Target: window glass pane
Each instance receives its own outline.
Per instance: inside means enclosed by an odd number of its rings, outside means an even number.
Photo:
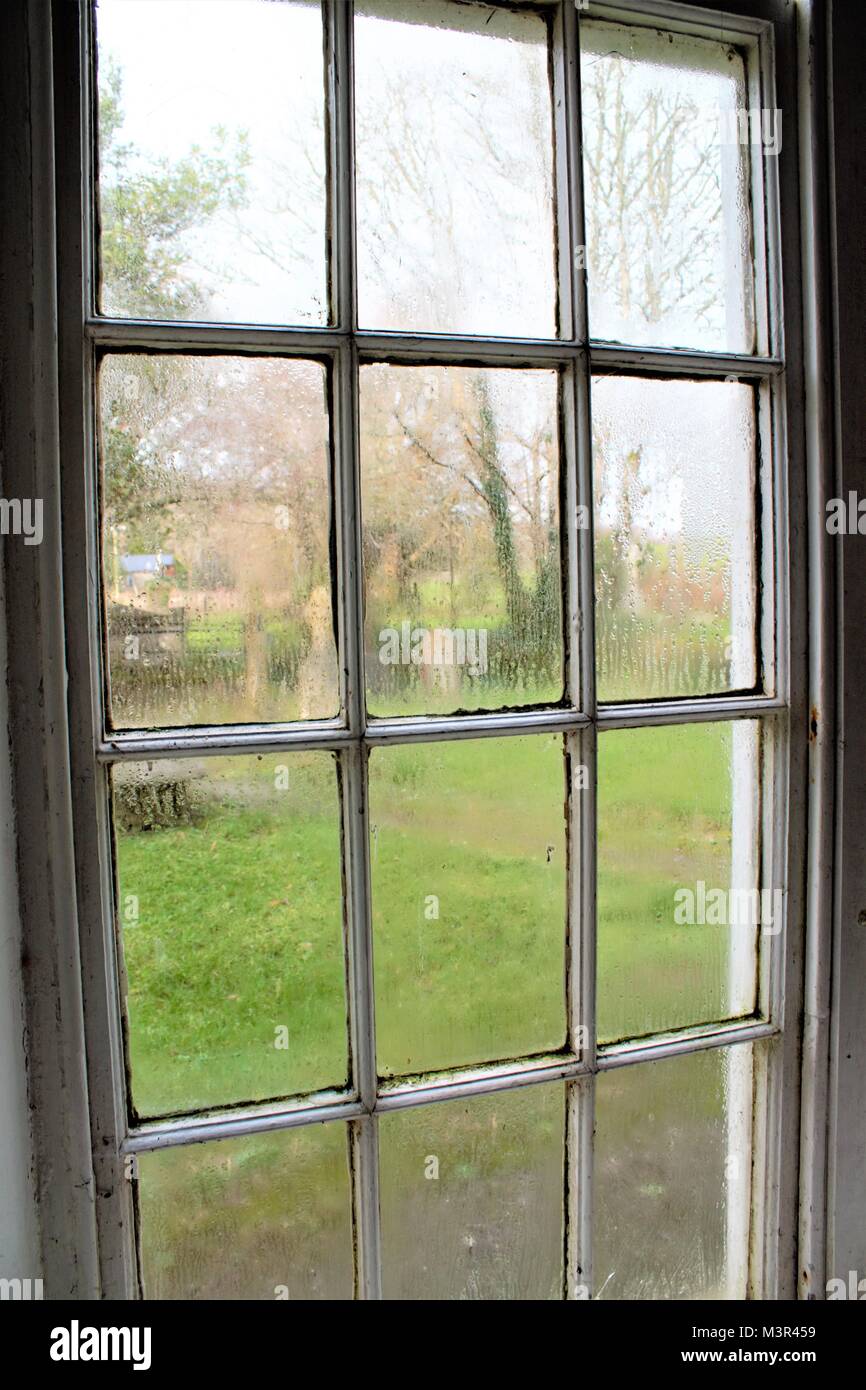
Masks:
[[[311,362],[282,359],[131,354],[107,356],[100,370],[103,575],[113,727],[118,728],[321,718],[337,714],[339,698],[331,603],[328,434],[323,367]]]
[[[107,314],[151,318],[301,324],[326,322],[326,209],[322,8],[311,0],[207,0],[100,0],[98,8],[101,311]]]
[[[563,698],[563,676],[560,564],[557,376],[555,372],[451,367],[398,367],[374,365],[361,369],[361,444],[368,706],[374,715],[430,713],[554,702]]]
[[[754,297],[751,255],[750,140],[754,133],[760,159],[762,137],[768,145],[774,136],[773,124],[749,126],[744,58],[732,45],[641,27],[583,21],[581,25],[583,140],[590,325],[592,337],[625,342],[744,352],[754,351]]]
[[[598,1026],[601,1039],[608,1040],[751,1014],[756,1006],[756,963],[759,935],[768,940],[781,929],[781,902],[772,890],[759,893],[759,725],[757,720],[606,732],[599,739],[598,806]]]
[[[162,1150],[138,1156],[142,1272],[145,1298],[160,1300],[348,1300],[352,1295],[352,1249],[346,1131],[336,1123]]]
[[[614,1069],[598,1076],[596,1093],[594,1179],[594,1271],[596,1299],[746,1299],[751,1166],[752,1048],[741,1045],[652,1063]]]
[[[551,1050],[564,1045],[565,839],[563,746],[559,736],[466,740],[375,750],[370,761],[370,809],[379,1069],[382,1074],[409,1073]]]
[[[285,756],[191,758],[119,765],[112,770],[119,898],[118,914],[126,968],[129,1049],[134,1104],[140,1113],[149,1115],[280,1096],[344,1083],[347,1073],[338,796],[331,754],[290,753]]]
[[[553,336],[556,325],[553,211],[553,140],[548,64],[548,26],[542,15],[429,0],[363,0],[356,6],[355,47],[359,318],[364,327],[509,336]]]
[[[600,376],[592,382],[598,687],[600,700],[696,695],[755,688],[757,680],[756,647],[757,611],[755,499],[756,487],[756,438],[753,388],[733,382],[683,381]]]
[[[562,1085],[532,1085],[514,1091],[479,1097],[470,1101],[439,1103],[382,1116],[380,1127],[383,1293],[389,1299],[468,1300],[533,1300],[562,1298],[564,1093]]]

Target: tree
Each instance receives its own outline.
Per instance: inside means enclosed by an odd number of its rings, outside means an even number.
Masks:
[[[223,126],[214,131],[214,149],[209,153],[194,145],[186,156],[174,161],[166,159],[143,161],[134,146],[118,139],[123,124],[122,75],[117,64],[110,64],[100,82],[99,111],[100,211],[100,257],[102,306],[105,313],[147,317],[193,318],[206,309],[209,296],[202,282],[193,279],[185,269],[187,258],[183,237],[221,211],[234,210],[243,205],[247,195],[245,174],[250,158],[247,134],[239,130],[231,140]]]
[[[626,322],[658,327],[672,310],[688,311],[701,324],[721,300],[715,256],[722,221],[718,163],[711,150],[692,137],[698,114],[694,103],[664,89],[661,81],[648,89],[630,87],[628,65],[618,53],[600,55],[585,64],[582,90],[586,189],[588,269],[596,296],[606,295]]]
[[[418,575],[447,571],[454,615],[456,571],[470,577],[480,593],[490,575],[502,594],[509,641],[515,651],[558,654],[560,605],[556,415],[504,410],[492,383],[505,373],[429,368],[415,400],[400,391],[362,400],[362,457],[365,463],[364,553],[369,582],[377,574],[405,610],[419,609]],[[451,93],[449,114],[442,116],[441,67],[391,64],[381,85],[370,81],[358,120],[360,237],[386,326],[405,326],[407,284],[431,306],[434,321],[456,328],[476,267],[488,290],[521,277],[520,245],[537,243],[537,229],[552,217],[552,145],[547,70],[519,43],[508,46],[522,67],[515,91],[504,92],[490,73]],[[694,104],[655,86],[629,84],[625,65],[609,54],[584,72],[589,259],[593,281],[615,299],[625,317],[636,311],[656,326],[678,305],[701,319],[719,299],[714,256],[719,233],[719,168],[690,136]],[[244,202],[249,151],[245,137],[217,130],[211,154],[194,147],[184,159],[145,164],[120,138],[122,89],[119,73],[110,68],[101,94],[103,283],[106,309],[169,317],[206,315],[208,290],[190,271],[183,237],[225,213],[245,236],[237,214]],[[236,473],[255,494],[258,462],[251,441],[273,435],[286,404],[263,377],[255,430],[248,432],[223,409],[195,413],[195,358],[181,386],[170,364],[156,357],[143,361],[136,394],[119,391],[108,403],[105,432],[107,518],[122,518],[143,548],[161,548],[188,508],[191,473],[179,484],[176,460],[156,426],[170,416],[175,450],[210,430],[233,442]],[[317,164],[310,161],[307,187],[299,165],[274,172],[271,202],[304,213],[323,193]],[[311,453],[286,441],[286,485],[300,514],[321,487]],[[629,511],[627,538],[620,525],[610,539],[611,582],[624,586],[649,543],[638,536]],[[476,250],[465,265],[457,230],[465,236],[467,208],[456,208],[449,179],[453,168],[478,220]],[[307,551],[307,573],[327,577],[327,554],[310,527],[300,526],[293,543]],[[303,245],[274,245],[258,230],[255,253],[283,267],[291,258],[300,274]],[[253,547],[246,563],[229,564],[241,585],[274,562],[269,546]],[[627,490],[646,488],[640,448],[624,459],[617,475]],[[513,145],[501,139],[502,106],[519,100],[521,117]],[[509,265],[497,266],[482,250],[487,235],[509,250]],[[229,503],[230,483],[209,478],[209,495]],[[256,526],[256,516],[240,507],[236,492],[233,517]],[[430,243],[437,254],[419,259],[415,252]],[[399,247],[414,248],[400,269]],[[261,606],[261,594],[250,589],[249,604]],[[311,114],[311,139],[322,136]]]
[[[107,313],[167,318],[196,315],[207,308],[208,292],[185,271],[182,234],[202,225],[220,209],[238,207],[246,197],[245,170],[249,157],[245,134],[239,131],[232,147],[224,130],[215,131],[216,153],[209,154],[196,147],[175,163],[164,159],[144,165],[134,146],[118,139],[123,124],[122,77],[118,65],[110,63],[100,82],[99,104],[100,216],[100,260],[102,309]],[[152,358],[138,361],[135,373],[103,373],[103,420],[104,498],[106,526],[119,522],[133,529],[132,543],[145,549],[162,548],[165,527],[157,520],[159,513],[177,499],[172,467],[151,445],[149,433],[175,395],[171,364]]]

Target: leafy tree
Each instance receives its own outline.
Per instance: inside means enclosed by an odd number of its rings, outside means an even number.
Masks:
[[[144,161],[134,145],[119,138],[123,124],[122,75],[116,63],[110,63],[100,80],[99,109],[100,205],[100,258],[102,307],[105,313],[156,318],[196,317],[206,312],[210,295],[204,285],[190,277],[183,237],[221,211],[238,209],[246,198],[246,171],[250,157],[246,133],[239,131],[231,142],[224,128],[214,131],[215,149],[211,154],[194,145],[182,159]],[[128,528],[126,550],[157,550],[165,547],[169,506],[178,500],[174,469],[149,440],[150,431],[176,393],[171,365],[155,357],[135,373],[102,375],[112,388],[104,402],[102,447],[104,463],[105,519],[108,532],[121,520]],[[116,541],[109,548],[109,565],[118,547]]]
[[[175,161],[164,158],[144,162],[134,146],[119,139],[123,122],[122,76],[117,64],[111,64],[100,83],[99,124],[101,255],[103,310],[108,313],[161,318],[195,317],[207,308],[209,296],[206,286],[188,275],[188,253],[183,238],[221,211],[233,211],[244,205],[247,196],[246,173],[250,160],[248,136],[241,130],[231,140],[224,126],[214,130],[214,149],[211,153],[194,144],[187,155]]]

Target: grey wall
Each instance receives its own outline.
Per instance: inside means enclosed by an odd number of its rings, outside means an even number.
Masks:
[[[0,739],[0,1278],[37,1278],[41,1275],[32,1168],[32,1155],[26,1083],[21,975],[21,932],[19,916],[10,761],[7,737]],[[0,570],[0,672],[6,673],[5,609],[2,574]],[[5,677],[0,683],[0,728],[8,729],[8,697]]]
[[[15,0],[0,7],[0,185],[3,189],[3,215],[0,219],[0,478],[7,498],[39,500],[45,533],[42,544],[27,546],[22,537],[6,536],[2,550],[6,608],[6,745],[11,756],[15,819],[14,852],[18,867],[21,956],[26,1037],[26,1086],[36,1162],[34,1166],[46,1298],[96,1297],[99,1289],[96,1255],[96,1202],[90,1134],[73,839],[60,533],[59,383],[53,94],[52,9],[46,0]],[[26,1123],[14,1046],[9,1070],[10,1100]],[[8,1198],[10,1210],[23,1209],[13,1188]],[[10,1028],[16,1032],[13,979]],[[76,8],[60,0],[63,10],[74,17]]]
[[[4,731],[0,741],[0,1278],[35,1278],[41,1276],[26,1068],[22,984],[22,937],[17,884],[17,849],[12,787],[5,572],[9,548],[21,543],[17,537],[0,538],[0,728]],[[22,351],[22,344],[12,332],[13,281],[21,269],[9,210],[14,201],[8,194],[14,179],[20,187],[26,126],[14,84],[6,83],[8,61],[22,65],[21,36],[20,4],[0,14],[0,154],[0,169],[4,176],[4,215],[0,220],[0,485],[4,496],[12,495],[9,466],[17,451],[12,422],[15,395],[13,353]]]

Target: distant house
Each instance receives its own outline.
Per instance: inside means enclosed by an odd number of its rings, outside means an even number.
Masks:
[[[175,573],[175,564],[174,555],[162,552],[154,554],[129,555],[120,557],[120,565],[124,588],[131,589],[139,589],[155,578],[173,578]]]

